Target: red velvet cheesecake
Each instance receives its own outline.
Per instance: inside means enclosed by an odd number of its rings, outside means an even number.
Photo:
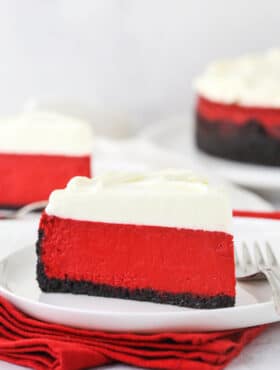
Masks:
[[[1,176],[0,187],[0,207],[15,208],[37,201],[47,200],[52,190],[64,187],[73,176],[91,176],[90,161],[92,146],[92,134],[88,124],[76,119],[52,113],[35,112],[31,113],[25,113],[15,117],[9,117],[0,121],[0,172]]]
[[[217,62],[210,65],[205,72],[196,82],[196,89],[198,95],[196,109],[196,139],[198,147],[203,151],[216,156],[241,162],[245,162],[265,165],[280,166],[280,96],[279,92],[280,74],[280,50],[273,50],[264,54],[246,56],[234,59]]]
[[[235,299],[235,283],[233,245],[233,238],[229,231],[231,211],[227,197],[222,191],[214,189],[206,182],[185,171],[170,170],[145,174],[116,174],[106,175],[92,179],[77,177],[71,180],[65,189],[55,191],[51,194],[47,208],[41,218],[37,246],[38,263],[37,268],[37,277],[41,290],[45,292],[59,292],[131,299],[199,308],[213,308],[233,306]]]

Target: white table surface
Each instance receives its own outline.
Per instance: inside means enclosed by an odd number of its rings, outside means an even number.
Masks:
[[[280,356],[279,346],[280,342],[280,323],[269,326],[267,330],[248,346],[242,352],[227,368],[229,370],[279,370]],[[23,246],[32,244],[36,239],[37,227],[29,226],[38,224],[38,219],[34,221],[34,217],[29,217],[20,222],[19,228],[19,221],[0,221],[0,258]],[[121,365],[112,365],[98,368],[98,370],[131,370],[137,368]],[[113,151],[110,147],[105,146],[106,152],[110,159],[118,155],[122,162],[129,157],[123,153],[123,159],[120,152]],[[17,366],[0,361],[0,370],[19,370],[27,368]],[[111,162],[107,163],[106,157],[103,162],[97,164],[97,168],[111,168]],[[141,160],[138,160],[136,169],[146,169],[146,165],[142,163],[143,157],[143,151],[141,151]],[[155,152],[152,157],[146,153],[150,165],[152,158],[159,161],[163,161],[162,154],[160,158],[156,158]],[[5,248],[9,240],[9,249]],[[134,160],[134,166],[130,165],[135,169],[135,157]],[[115,166],[115,168],[120,168],[120,166]],[[17,227],[17,233],[14,232]],[[126,169],[128,167],[126,163]],[[280,201],[278,205],[280,206]]]

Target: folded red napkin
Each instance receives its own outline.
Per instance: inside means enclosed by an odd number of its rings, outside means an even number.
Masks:
[[[264,326],[245,329],[206,333],[173,333],[151,334],[109,333],[77,329],[60,325],[40,321],[32,318],[21,312],[0,296],[0,359],[6,361],[40,370],[50,369],[63,370],[73,370],[84,369],[118,362],[151,369],[162,369],[211,370],[224,368],[227,363],[239,354],[243,347],[263,330]]]

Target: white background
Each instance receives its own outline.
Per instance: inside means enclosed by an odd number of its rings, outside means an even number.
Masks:
[[[150,121],[171,114],[183,112],[190,107],[192,97],[191,82],[193,76],[200,72],[208,61],[225,56],[233,56],[247,51],[262,50],[275,46],[279,43],[280,29],[279,20],[280,3],[276,0],[237,0],[233,1],[215,0],[50,0],[0,0],[0,114],[17,111],[28,98],[33,97],[50,100],[65,99],[86,104],[90,107],[130,112],[138,123]]]
[[[226,56],[233,56],[249,51],[262,50],[279,45],[280,27],[280,2],[276,0],[237,0],[231,1],[217,0],[35,0],[0,0],[0,115],[19,111],[26,100],[33,97],[43,101],[56,100],[79,102],[93,109],[127,112],[132,115],[137,124],[144,124],[168,115],[184,113],[189,110],[192,103],[191,79],[211,60]],[[277,368],[279,361],[272,354],[273,349],[279,340],[279,328],[275,327],[245,350],[242,354],[228,369],[237,369],[244,370],[253,369]],[[13,369],[13,366],[0,363],[0,369]]]

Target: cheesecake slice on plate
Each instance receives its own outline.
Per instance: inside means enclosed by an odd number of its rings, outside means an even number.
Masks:
[[[65,189],[55,191],[51,194],[48,205],[41,218],[37,246],[38,263],[37,268],[37,277],[41,290],[45,292],[60,292],[130,299],[197,308],[213,308],[233,306],[235,301],[235,287],[233,239],[229,230],[232,214],[228,198],[221,189],[212,188],[206,181],[195,176],[190,171],[174,170],[146,173],[112,173],[91,179],[84,177],[75,177],[70,181]]]
[[[18,208],[29,203],[46,200],[54,189],[65,187],[68,181],[74,176],[91,176],[91,171],[92,135],[90,125],[86,122],[70,117],[59,114],[47,112],[31,112],[0,119],[0,126],[0,208]]]

